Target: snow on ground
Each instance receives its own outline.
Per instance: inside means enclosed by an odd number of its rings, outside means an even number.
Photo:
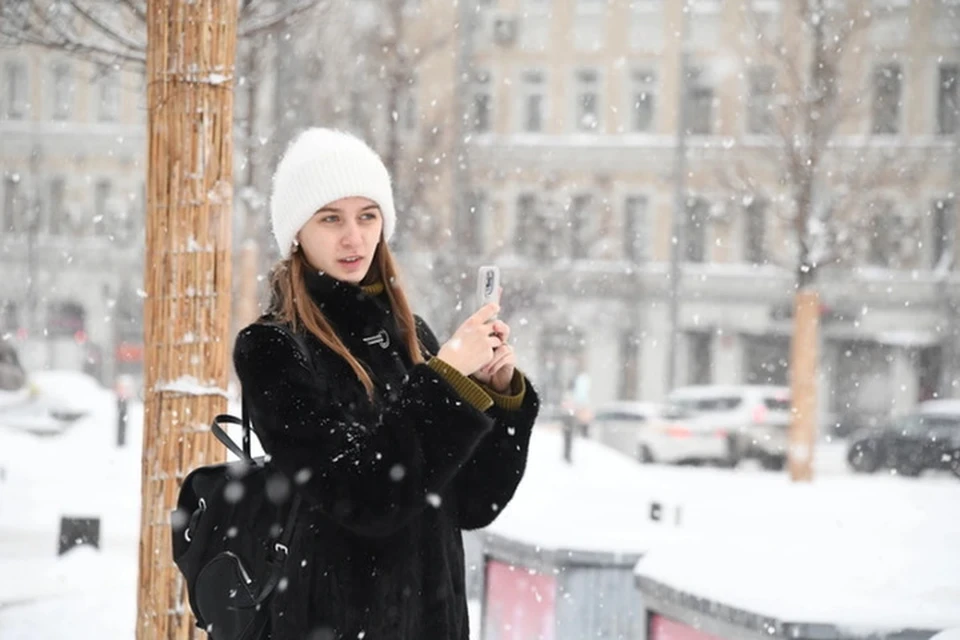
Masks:
[[[792,486],[783,475],[752,469],[736,470],[643,466],[594,442],[576,440],[572,467],[561,460],[562,439],[550,428],[540,428],[534,437],[526,477],[515,498],[490,530],[544,547],[650,552],[640,566],[649,576],[755,607],[774,607],[770,586],[786,574],[800,577],[779,613],[813,615],[831,597],[836,622],[860,623],[863,603],[878,602],[887,613],[934,617],[945,601],[960,602],[960,565],[956,548],[946,541],[960,539],[960,520],[954,516],[960,500],[960,482],[941,474],[913,480],[887,476],[860,477],[846,474],[841,445],[824,446],[819,450],[817,483]],[[109,393],[96,401],[94,414],[77,422],[63,436],[43,438],[0,430],[0,626],[1,640],[68,637],[125,640],[134,637],[142,404],[132,404],[126,448],[117,449],[113,400]],[[84,547],[56,557],[59,518],[64,515],[101,518],[101,552]],[[655,523],[649,519],[651,501],[662,506],[663,520]],[[475,628],[480,620],[479,603],[470,603]],[[851,614],[845,618],[839,603],[850,603]],[[916,599],[930,596],[928,611]]]
[[[0,429],[0,577],[0,639],[9,640],[44,638],[95,638],[107,640],[133,638],[136,608],[140,490],[140,453],[142,438],[142,404],[131,405],[126,448],[116,448],[116,409],[114,397],[108,392],[83,394],[76,386],[66,386],[64,396],[92,405],[93,414],[74,423],[62,436],[42,437]],[[88,547],[76,548],[61,557],[57,557],[59,525],[61,516],[101,518],[101,552]]]
[[[940,474],[918,480],[885,475],[859,476],[824,469],[814,484],[792,484],[784,473],[640,465],[591,441],[576,441],[573,466],[562,462],[560,433],[547,431],[535,435],[527,475],[512,502],[489,531],[542,548],[646,552],[637,568],[642,574],[694,595],[715,598],[726,604],[784,620],[829,623],[851,628],[941,628],[960,625],[960,495],[960,481]],[[658,503],[663,517],[655,522],[649,518],[651,503]],[[836,461],[836,447],[824,446],[825,462]]]

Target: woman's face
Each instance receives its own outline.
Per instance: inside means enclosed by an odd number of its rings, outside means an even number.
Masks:
[[[361,282],[369,270],[382,233],[383,219],[378,205],[369,199],[361,197],[348,197],[333,202],[320,209],[300,230],[297,237],[308,263],[314,268],[339,280],[357,284]]]

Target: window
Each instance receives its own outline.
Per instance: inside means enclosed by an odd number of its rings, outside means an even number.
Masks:
[[[97,110],[99,121],[104,122],[116,121],[119,117],[120,105],[120,95],[119,76],[117,71],[107,67],[100,67],[98,74],[98,88],[97,95],[99,100]]]
[[[747,110],[747,133],[761,135],[768,135],[774,132],[773,110],[775,86],[775,73],[772,67],[763,66],[753,68],[748,71],[748,88],[749,92]]]
[[[596,132],[600,126],[599,101],[599,84],[598,73],[594,70],[584,70],[577,71],[576,79],[575,128],[580,131]]]
[[[109,212],[112,183],[108,180],[104,179],[98,181],[95,186],[93,220],[93,233],[96,235],[105,235],[111,231],[110,227],[114,221]]]
[[[22,230],[21,218],[23,211],[22,201],[20,190],[20,181],[18,175],[5,177],[4,184],[3,232],[13,232]]]
[[[955,219],[954,200],[949,198],[939,198],[932,201],[931,229],[932,233],[931,244],[931,267],[937,269],[945,259],[956,258],[953,254],[955,241]]]
[[[118,224],[118,230],[116,234],[121,241],[128,242],[138,237],[138,234],[144,229],[145,211],[145,196],[143,183],[135,190],[128,191],[126,195],[126,205],[123,211],[119,212],[122,218],[122,223]]]
[[[531,193],[524,193],[519,195],[516,202],[515,217],[516,222],[515,245],[516,250],[519,255],[530,255],[537,256],[536,246],[539,235],[536,230],[537,222],[537,207],[536,196]]]
[[[909,35],[911,23],[910,15],[911,13],[910,0],[874,0],[870,8],[872,19],[870,25],[871,43],[876,47],[896,48],[904,44]]]
[[[704,262],[706,258],[706,228],[708,219],[709,205],[703,198],[691,198],[687,200],[686,215],[686,223],[684,231],[684,259],[689,262],[700,263]]]
[[[701,385],[710,384],[712,379],[712,333],[704,331],[695,331],[687,333],[688,349],[688,383],[692,385]]]
[[[53,102],[51,113],[54,120],[67,120],[70,116],[73,104],[74,87],[70,65],[64,62],[59,62],[54,64],[52,71],[52,79],[53,89],[51,93]]]
[[[66,219],[65,196],[66,189],[65,184],[65,180],[62,176],[51,179],[49,187],[50,191],[49,223],[50,233],[55,235],[59,235],[64,233],[69,225]]]
[[[366,119],[364,107],[364,98],[360,90],[354,87],[349,90],[348,99],[349,121],[351,129],[362,129]]]
[[[953,135],[957,133],[960,120],[960,64],[940,64],[938,72],[937,134],[942,135]]]
[[[656,100],[656,75],[654,71],[649,69],[634,69],[631,75],[631,107],[628,111],[631,119],[630,126],[634,132],[650,132],[653,128]]]
[[[619,383],[618,396],[619,400],[635,400],[639,399],[640,367],[640,337],[634,328],[621,331],[620,341],[621,373]]]
[[[71,337],[85,330],[85,310],[81,305],[71,302],[49,302],[48,307],[48,319],[47,328],[49,337]]]
[[[570,241],[571,259],[581,259],[589,257],[589,250],[592,243],[590,224],[592,197],[588,194],[576,194],[571,200],[569,209]]]
[[[643,262],[646,258],[646,245],[648,210],[648,200],[646,196],[627,196],[624,202],[624,258],[631,262]]]
[[[401,129],[406,132],[413,132],[417,130],[418,121],[417,100],[418,77],[414,71],[408,79],[406,85],[401,89],[398,110],[398,121]]]
[[[892,202],[882,199],[871,202],[867,208],[866,228],[868,248],[867,253],[867,263],[872,266],[889,267],[894,256],[894,248],[895,239],[893,235],[895,212]]]
[[[755,197],[744,209],[744,258],[746,262],[753,264],[763,264],[767,262],[766,247],[766,225],[768,204],[765,199]]]
[[[523,89],[522,100],[522,112],[521,131],[536,133],[544,130],[545,92],[545,77],[542,72],[530,71],[522,75],[522,85]]]
[[[787,385],[789,380],[790,339],[777,336],[743,336],[743,353],[745,382],[749,384],[780,385]]]
[[[601,48],[605,39],[604,29],[606,16],[607,0],[576,0],[576,14],[573,24],[573,40],[574,48],[578,51],[596,51]]]
[[[490,131],[492,123],[492,116],[491,112],[492,100],[490,86],[491,82],[489,72],[483,71],[478,71],[474,77],[474,83],[472,105],[471,119],[470,123],[473,130],[478,133],[484,133]]]
[[[18,308],[16,302],[9,300],[0,301],[0,332],[5,333],[11,333],[17,331],[20,326],[19,321]]]
[[[5,96],[4,111],[6,118],[13,120],[22,119],[26,116],[28,105],[28,80],[26,67],[23,62],[12,60],[6,62],[4,66],[4,92]]]
[[[663,0],[631,0],[631,6],[629,32],[629,40],[631,48],[644,51],[660,51],[664,44],[664,13]]]
[[[782,32],[781,26],[783,17],[781,0],[753,0],[748,16],[752,24],[751,36],[755,36],[767,41],[772,41],[778,39]]]
[[[544,51],[550,42],[551,14],[551,2],[544,0],[526,0],[521,13],[522,19],[520,25],[520,46],[525,51],[540,52]]]
[[[695,67],[688,70],[686,77],[685,105],[686,117],[686,126],[688,133],[695,135],[711,135],[712,129],[714,90],[707,81],[706,72],[701,68]]]
[[[481,190],[474,190],[467,196],[467,207],[461,218],[461,223],[458,232],[458,239],[462,239],[465,248],[471,253],[483,253],[485,245],[485,234],[487,210],[487,194]]]
[[[933,20],[934,32],[937,43],[954,47],[960,45],[960,30],[957,29],[957,21],[960,20],[960,2],[957,0],[934,0],[935,7]]]
[[[872,115],[872,133],[876,135],[890,135],[897,134],[900,129],[900,107],[902,87],[902,74],[899,62],[875,66],[873,76],[873,87],[874,91]]]
[[[689,20],[689,41],[693,46],[703,49],[713,48],[718,45],[721,29],[723,24],[720,0],[696,0],[690,4],[692,10]]]

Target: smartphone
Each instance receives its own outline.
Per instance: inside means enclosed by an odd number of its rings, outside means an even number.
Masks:
[[[496,266],[481,266],[478,271],[477,286],[477,309],[491,302],[499,302],[501,281],[500,278],[500,269]]]

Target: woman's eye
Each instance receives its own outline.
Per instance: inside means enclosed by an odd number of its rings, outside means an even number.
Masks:
[[[378,214],[370,212],[362,215],[362,219],[367,220],[375,220]]]
[[[338,216],[334,215],[331,215],[321,218],[321,222],[335,222],[338,220]]]

